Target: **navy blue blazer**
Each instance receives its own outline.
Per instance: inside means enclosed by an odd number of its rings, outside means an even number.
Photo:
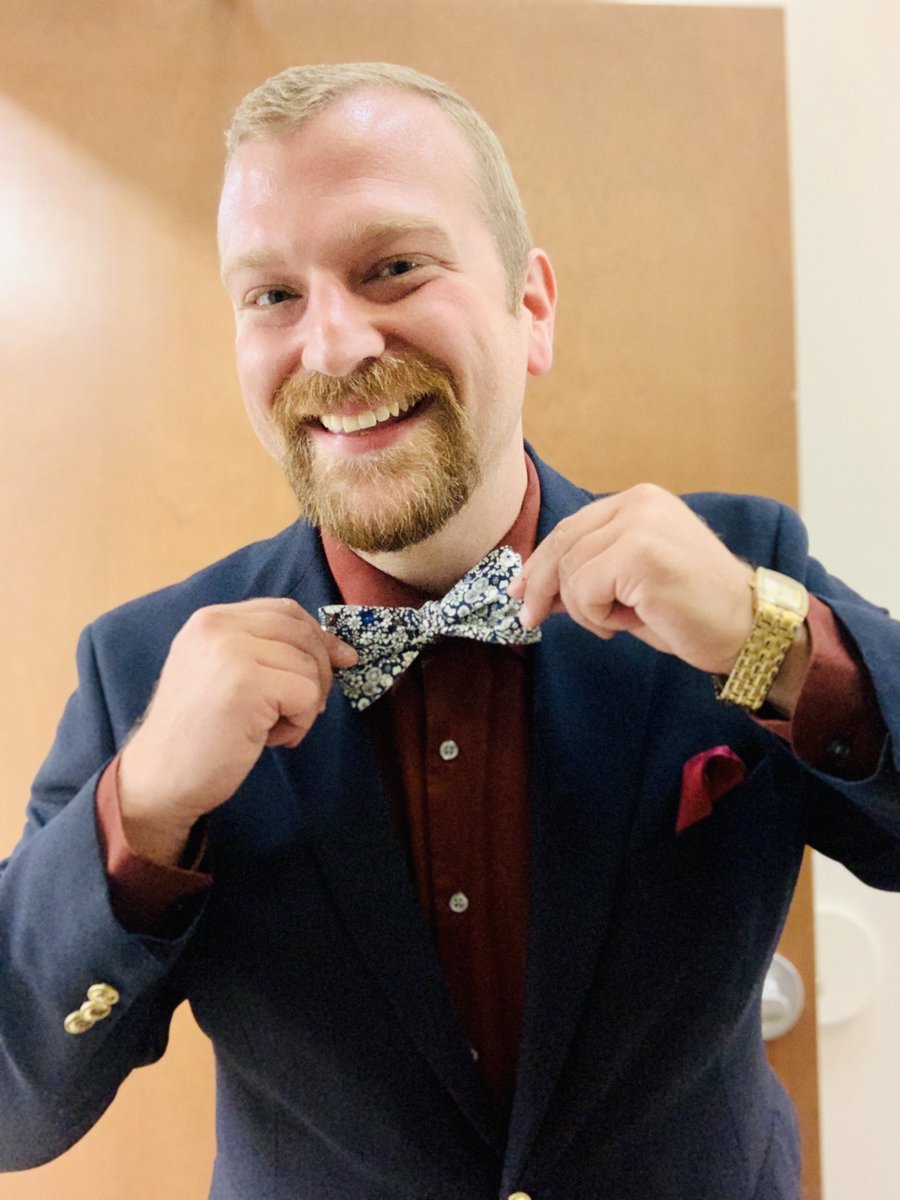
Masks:
[[[186,996],[217,1054],[218,1151],[210,1195],[218,1200],[489,1200],[520,1190],[540,1200],[799,1200],[798,1148],[792,1107],[767,1066],[760,1035],[760,995],[807,843],[840,860],[876,887],[900,888],[900,670],[900,628],[808,559],[804,531],[796,515],[772,501],[708,494],[688,501],[741,556],[801,579],[833,609],[866,663],[891,734],[874,777],[849,784],[809,768],[743,713],[716,701],[709,677],[624,635],[602,642],[562,615],[550,617],[532,654],[532,880],[525,1019],[514,1105],[508,1128],[492,1112],[454,1012],[391,819],[364,721],[334,688],[326,711],[297,750],[267,750],[236,795],[208,820],[213,888],[185,906],[170,937],[137,936],[120,928],[110,908],[92,808],[97,778],[146,706],[174,634],[197,607],[263,595],[291,595],[309,611],[337,599],[316,532],[299,522],[275,538],[246,548],[186,581],[120,608],[94,622],[79,642],[80,681],[33,791],[25,836],[0,873],[0,960],[3,972],[0,1063],[0,1169],[19,1170],[60,1154],[97,1120],[130,1070],[163,1054],[172,1008]],[[742,757],[749,774],[706,818],[675,834],[682,767],[693,755],[725,743]],[[542,498],[539,537],[592,498],[539,463]],[[62,1024],[95,981],[109,982],[122,994],[110,1016],[76,1038]]]

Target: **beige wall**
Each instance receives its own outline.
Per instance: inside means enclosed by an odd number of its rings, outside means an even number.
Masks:
[[[900,615],[900,467],[900,4],[895,0],[785,0],[792,154],[801,506],[817,555],[846,580]],[[896,1200],[900,1175],[897,1080],[900,1063],[900,900],[862,887],[844,869],[819,859],[816,874],[816,908],[824,915],[819,942],[821,1012],[828,1018],[829,998],[869,1000],[855,1016],[822,1027],[819,1040],[825,1200]],[[867,934],[872,953],[861,942],[829,943],[838,931],[855,925]]]

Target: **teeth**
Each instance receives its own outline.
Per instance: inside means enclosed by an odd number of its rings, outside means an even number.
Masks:
[[[332,413],[322,414],[319,418],[321,425],[331,433],[354,433],[360,430],[368,429],[408,411],[417,405],[422,397],[417,396],[412,398],[380,406],[374,411],[368,410],[355,415],[340,415]]]

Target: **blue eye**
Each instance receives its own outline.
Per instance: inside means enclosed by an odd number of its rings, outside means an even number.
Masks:
[[[293,298],[293,293],[286,289],[280,288],[271,288],[262,292],[256,297],[254,302],[257,307],[268,307],[277,305]]]
[[[378,268],[376,275],[390,278],[404,275],[415,269],[420,264],[409,258],[398,258],[389,262]]]

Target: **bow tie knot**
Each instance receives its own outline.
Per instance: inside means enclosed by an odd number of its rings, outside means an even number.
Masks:
[[[521,568],[521,557],[507,545],[493,551],[466,574],[441,600],[427,601],[420,609],[349,605],[328,605],[318,610],[321,625],[355,647],[360,662],[336,673],[337,680],[355,709],[363,710],[385,693],[416,658],[423,647],[443,637],[461,637],[496,644],[530,644],[540,640],[540,629],[526,629],[519,620],[520,601],[507,596],[508,584]]]

